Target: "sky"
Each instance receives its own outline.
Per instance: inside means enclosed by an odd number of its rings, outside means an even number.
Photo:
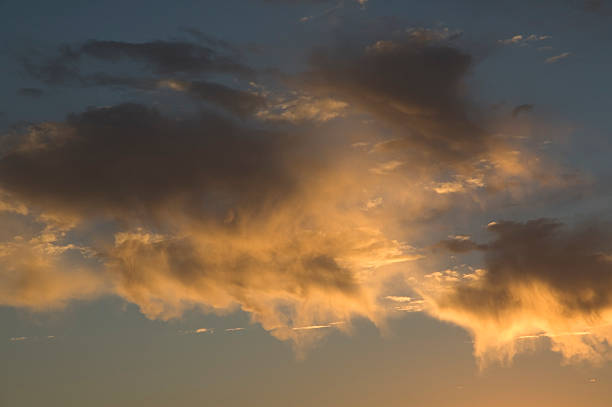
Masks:
[[[609,406],[612,399],[612,168],[610,164],[612,3],[606,0],[483,1],[333,0],[20,1],[0,0],[0,87],[0,390],[0,406],[235,406],[424,407]]]

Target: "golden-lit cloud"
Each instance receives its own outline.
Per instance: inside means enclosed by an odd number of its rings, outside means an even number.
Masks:
[[[72,301],[77,300],[89,300],[109,293],[109,283],[105,276],[92,270],[86,263],[87,250],[71,244],[60,244],[54,232],[44,231],[39,235],[29,240],[17,235],[10,241],[0,243],[0,305],[26,308],[39,311],[62,308]],[[80,260],[75,262],[74,257]]]
[[[50,137],[27,149],[18,143],[0,158],[1,185],[35,214],[44,211],[45,218],[63,225],[62,236],[41,234],[45,246],[32,240],[24,248],[12,242],[6,247],[41,252],[41,256],[7,256],[16,276],[40,284],[46,296],[33,296],[26,291],[12,289],[6,304],[37,309],[59,306],[71,299],[90,298],[110,281],[113,293],[135,304],[150,318],[175,319],[192,307],[221,313],[242,309],[275,336],[302,344],[310,339],[297,327],[326,325],[331,321],[348,321],[358,316],[377,321],[383,313],[371,282],[378,280],[378,270],[387,266],[417,259],[421,256],[412,247],[383,233],[386,215],[381,218],[379,176],[368,171],[377,158],[352,148],[346,141],[336,146],[323,143],[323,137],[297,130],[290,134],[245,128],[221,117],[209,115],[189,121],[166,118],[156,111],[133,104],[95,110],[71,116],[66,123],[55,125]],[[77,228],[94,243],[91,253],[104,271],[101,275],[75,263],[63,269],[55,265],[68,252],[86,253],[76,244],[68,241],[65,233]],[[20,259],[39,259],[35,267],[19,264]],[[99,231],[95,219],[108,223],[105,232]],[[368,164],[355,168],[355,159]],[[22,142],[31,144],[31,137],[26,135]],[[65,138],[62,128],[71,135]]]
[[[338,117],[344,116],[348,104],[342,101],[331,98],[315,98],[305,95],[301,95],[287,100],[279,100],[274,104],[270,104],[264,109],[257,112],[257,117],[263,120],[280,121],[286,121],[296,123],[306,121],[321,122],[325,122]]]
[[[114,294],[138,306],[147,318],[169,320],[193,309],[223,314],[241,309],[278,339],[293,341],[299,352],[332,329],[349,332],[353,318],[367,318],[382,327],[390,313],[427,311],[440,318],[453,321],[475,332],[478,356],[483,356],[490,346],[477,335],[479,321],[459,299],[462,292],[484,283],[495,274],[491,266],[462,274],[454,270],[418,270],[423,277],[422,297],[392,291],[387,282],[394,277],[413,273],[422,259],[444,251],[495,253],[490,244],[478,245],[466,235],[455,235],[428,247],[431,230],[440,230],[440,216],[483,207],[499,192],[519,198],[533,191],[567,187],[568,183],[541,154],[493,119],[484,119],[467,92],[466,81],[473,64],[471,54],[452,45],[460,31],[420,29],[406,29],[401,38],[313,52],[304,73],[279,76],[282,89],[273,91],[251,80],[249,89],[231,88],[212,79],[212,74],[250,78],[255,72],[239,59],[185,42],[128,43],[90,40],[45,65],[29,67],[47,83],[67,81],[61,67],[73,69],[83,57],[107,61],[123,59],[147,65],[152,75],[145,78],[75,74],[84,86],[119,86],[183,96],[205,103],[196,113],[177,115],[141,104],[123,104],[70,114],[65,121],[41,123],[11,134],[0,145],[0,212],[39,226],[26,238],[15,233],[0,243],[0,302],[5,305],[40,310],[59,308],[74,300]],[[560,332],[585,332],[577,326],[560,328],[551,324],[532,331],[520,326],[507,335],[541,335],[559,343]],[[200,328],[185,333],[212,333],[212,329]],[[509,224],[499,223],[490,227],[497,232]],[[517,293],[529,292],[522,285]]]
[[[555,63],[567,58],[571,56],[571,53],[569,52],[563,52],[563,53],[550,57],[545,60],[545,63],[551,64],[549,63]]]
[[[612,243],[609,224],[594,222],[569,228],[554,220],[540,219],[524,223],[510,222],[491,222],[488,228],[497,238],[486,244],[457,245],[445,243],[444,247],[457,254],[471,249],[483,251],[485,267],[470,274],[462,274],[452,271],[437,273],[423,283],[422,293],[428,300],[428,312],[440,319],[465,327],[474,336],[474,352],[483,366],[490,361],[510,362],[516,353],[533,348],[533,341],[546,340],[553,351],[561,353],[567,362],[586,360],[599,363],[612,357],[609,344],[612,340]]]
[[[502,40],[498,40],[498,43],[506,45],[511,45],[509,44],[516,45],[525,46],[532,42],[537,42],[549,39],[553,37],[549,35],[540,35],[532,34],[528,35],[518,34],[511,37]]]

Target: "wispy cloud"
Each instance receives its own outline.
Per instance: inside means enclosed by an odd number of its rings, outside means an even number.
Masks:
[[[240,332],[245,330],[245,328],[239,327],[235,328],[229,328],[225,329],[225,332],[230,333],[235,333]]]
[[[340,325],[344,325],[346,323],[342,321],[337,321],[339,322],[332,322],[327,324],[319,325],[313,325],[303,326],[293,327],[292,329],[295,331],[305,331],[322,329],[335,327]]]
[[[533,42],[537,42],[545,40],[552,38],[552,36],[548,35],[540,35],[532,34],[528,35],[518,34],[506,39],[498,40],[497,42],[504,45],[518,45],[525,46]]]
[[[565,52],[558,55],[550,57],[545,60],[545,63],[555,63],[559,61],[569,57],[572,54],[569,52]]]
[[[14,337],[9,338],[10,343],[11,342],[35,341],[54,340],[56,337],[52,335],[47,335],[49,336],[40,336],[28,337],[24,336]]]
[[[525,223],[502,221],[489,223],[488,229],[496,235],[496,239],[486,244],[474,245],[472,249],[484,251],[485,270],[468,279],[447,271],[430,274],[423,287],[423,294],[430,304],[429,311],[440,318],[466,327],[474,336],[474,352],[483,365],[492,360],[510,362],[515,354],[523,349],[516,341],[545,337],[549,339],[553,350],[561,353],[567,361],[589,360],[594,362],[607,360],[611,357],[609,344],[612,340],[612,294],[610,287],[612,264],[610,260],[611,230],[608,223],[590,222],[570,228],[551,219],[537,219]]]
[[[190,334],[213,334],[215,330],[212,328],[196,328],[198,329],[188,330],[180,330],[179,333],[187,335]]]

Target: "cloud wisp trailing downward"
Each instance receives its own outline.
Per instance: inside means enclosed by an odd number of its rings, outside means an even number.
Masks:
[[[571,53],[569,52],[564,52],[560,54],[550,57],[545,60],[545,63],[549,64],[556,63],[567,58],[571,56]]]
[[[562,354],[566,361],[585,360],[597,362],[611,359],[612,354],[609,344],[612,339],[612,239],[609,223],[591,222],[570,228],[555,220],[539,219],[523,223],[506,221],[491,223],[488,228],[496,238],[485,245],[471,244],[471,248],[484,252],[484,270],[473,278],[456,279],[449,284],[432,285],[427,289],[433,315],[464,327],[474,335],[474,352],[483,364],[493,360],[510,361],[517,352],[528,349],[527,339],[548,338],[553,350]],[[450,252],[461,253],[470,248],[466,246],[444,245]]]

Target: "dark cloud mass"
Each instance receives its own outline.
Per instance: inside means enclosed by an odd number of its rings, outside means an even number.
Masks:
[[[153,72],[161,75],[227,73],[239,75],[250,76],[254,73],[252,69],[241,63],[236,55],[232,53],[228,54],[221,49],[216,49],[206,46],[183,41],[156,41],[140,43],[113,41],[90,40],[82,44],[74,46],[64,45],[59,48],[57,55],[39,61],[26,56],[22,61],[27,72],[45,82],[53,84],[73,81],[79,77],[79,63],[83,57],[87,57],[114,62],[118,62],[122,60],[130,60],[143,63],[150,68]]]
[[[442,41],[432,41],[431,36],[418,35],[420,31],[403,41],[379,41],[366,47],[349,47],[334,49],[324,49],[314,52],[310,60],[311,68],[303,77],[304,86],[313,92],[333,95],[354,105],[392,125],[398,130],[399,138],[387,147],[396,148],[419,153],[427,159],[441,159],[448,162],[470,159],[486,151],[485,133],[470,117],[470,104],[465,93],[464,80],[472,65],[472,56]]]
[[[203,101],[242,117],[252,114],[258,109],[264,106],[264,98],[243,90],[235,89],[224,84],[202,79],[211,75],[224,75],[237,76],[244,79],[253,78],[256,72],[240,61],[241,56],[235,47],[224,41],[218,40],[192,29],[188,32],[197,38],[203,45],[185,41],[156,41],[141,43],[90,40],[80,45],[63,45],[55,56],[48,58],[36,58],[26,57],[22,59],[25,70],[36,79],[51,85],[101,86],[152,91],[167,88],[184,93],[197,100]],[[135,62],[143,65],[148,69],[135,75],[115,74],[108,70],[88,73],[88,60],[108,61],[112,63]],[[35,96],[33,90],[20,92],[29,96]]]
[[[144,62],[151,66],[156,73],[163,74],[187,73],[195,74],[219,72],[246,75],[250,75],[254,72],[231,56],[220,54],[211,48],[187,42],[173,41],[157,41],[141,43],[135,43],[111,41],[90,40],[74,50],[69,49],[64,52],[67,57],[74,58],[81,56],[88,56],[104,60],[117,61],[123,58],[128,58]]]
[[[407,260],[399,243],[383,236],[359,207],[347,207],[344,188],[354,189],[353,180],[331,170],[342,158],[330,143],[315,135],[297,131],[290,134],[249,128],[208,112],[189,119],[170,118],[142,105],[127,104],[70,115],[65,122],[36,125],[7,144],[0,159],[0,191],[50,220],[49,232],[41,232],[42,244],[24,242],[24,251],[53,252],[57,258],[70,249],[93,254],[103,263],[105,272],[85,281],[110,280],[116,294],[138,305],[148,317],[166,319],[180,316],[186,308],[225,309],[241,307],[277,337],[301,343],[302,337],[290,327],[347,319],[354,315],[375,317],[375,306],[360,273],[390,263]],[[90,249],[63,242],[66,231],[78,224],[86,231],[88,220],[109,221],[109,232],[90,230],[97,244]],[[29,307],[43,307],[46,301],[32,302],[37,287],[44,291],[49,284],[32,284],[25,300],[12,282],[8,282],[12,295],[3,302]],[[81,298],[69,290],[59,290],[47,303],[61,305],[72,298]],[[27,214],[27,209],[5,203],[3,209]],[[40,265],[54,270],[64,263],[60,260]],[[10,257],[10,269],[20,271],[21,263]],[[52,226],[65,218],[64,226]]]
[[[609,223],[594,223],[569,229],[557,221],[546,219],[539,219],[524,223],[510,222],[499,222],[488,227],[498,238],[487,245],[485,253],[485,264],[488,272],[482,286],[476,289],[464,287],[457,292],[458,303],[483,312],[498,312],[495,308],[483,307],[484,304],[490,304],[497,294],[503,294],[498,297],[502,303],[509,296],[503,291],[515,284],[543,283],[557,292],[567,313],[581,313],[592,314],[595,318],[599,311],[612,305],[612,233]]]
[[[235,204],[263,205],[264,201],[278,199],[291,185],[283,156],[293,140],[285,136],[242,128],[223,118],[205,113],[199,118],[188,120],[168,119],[154,110],[140,105],[127,104],[115,107],[92,110],[84,113],[71,115],[66,122],[47,130],[44,139],[34,140],[27,138],[13,150],[5,153],[0,160],[0,186],[27,201],[82,211],[109,211],[122,215],[124,211],[153,211],[165,202],[180,199],[192,205],[212,209],[219,205],[228,206]]]
[[[605,342],[610,340],[609,331],[612,303],[612,228],[608,222],[594,221],[570,228],[557,221],[549,219],[536,219],[524,223],[505,221],[490,224],[489,229],[497,238],[486,245],[470,244],[473,249],[484,250],[485,273],[478,279],[456,285],[450,292],[444,292],[435,301],[438,313],[444,318],[467,327],[474,333],[476,340],[476,354],[485,357],[487,352],[498,353],[487,357],[502,358],[513,355],[517,338],[536,335],[547,336],[556,341],[554,349],[562,352],[569,359],[596,359],[607,356]],[[497,329],[498,335],[494,339],[486,330]],[[509,355],[499,349],[504,343],[508,346]],[[466,245],[465,250],[449,247],[456,252],[464,252],[470,248]],[[583,336],[585,341],[577,340],[574,336]]]

